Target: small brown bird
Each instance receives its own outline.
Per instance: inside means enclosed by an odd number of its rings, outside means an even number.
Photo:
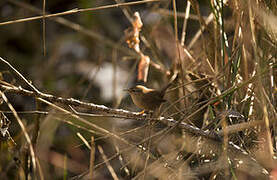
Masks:
[[[132,99],[134,104],[140,108],[147,110],[153,111],[160,107],[161,104],[167,100],[162,99],[164,98],[165,92],[166,89],[162,91],[159,91],[154,89],[150,89],[146,87],[141,85],[137,85],[137,86],[127,89],[127,90],[131,96]]]
[[[144,109],[142,110],[154,111],[160,107],[163,102],[167,102],[165,101],[167,100],[163,99],[167,89],[177,78],[177,73],[174,73],[169,82],[165,87],[160,90],[151,89],[146,87],[142,85],[137,85],[134,87],[127,89],[126,89],[131,96],[132,99],[134,104],[138,107]],[[144,111],[140,112],[143,113]]]

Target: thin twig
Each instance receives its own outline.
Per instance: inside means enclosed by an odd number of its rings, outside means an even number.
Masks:
[[[173,6],[174,18],[174,22],[175,38],[175,43],[178,55],[177,61],[178,59],[179,63],[179,71],[181,76],[180,80],[181,78],[181,84],[183,85],[184,83],[184,77],[183,62],[181,58],[181,48],[179,44],[178,33],[178,28],[177,23],[178,25],[177,19],[177,15],[176,0],[172,0]],[[184,97],[185,95],[185,87],[183,86],[182,91]],[[186,101],[185,100],[184,98],[184,105]]]
[[[77,119],[81,122],[85,124],[90,126],[91,127],[96,129],[101,132],[105,134],[108,134],[117,139],[128,145],[133,146],[134,146],[134,145],[128,142],[128,141],[109,131],[90,122],[89,122],[86,120],[73,113],[66,110],[46,100],[41,98],[39,98],[37,99],[44,103],[45,103],[60,111],[65,113]]]
[[[37,20],[41,19],[54,17],[66,15],[78,13],[83,12],[93,11],[106,9],[119,7],[124,6],[128,6],[135,5],[152,2],[159,1],[161,0],[145,0],[143,1],[138,1],[125,3],[121,3],[109,5],[92,8],[90,8],[78,9],[78,8],[63,12],[59,13],[45,15],[32,17],[28,18],[19,19],[10,21],[8,21],[0,23],[0,26],[11,24],[19,23],[28,21]]]
[[[114,170],[109,161],[107,161],[107,157],[104,152],[102,147],[101,146],[97,146],[99,151],[102,156],[103,160],[105,161],[106,165],[114,180],[119,180],[119,179],[116,174]]]
[[[184,44],[186,36],[186,31],[187,23],[190,13],[190,8],[191,4],[190,1],[187,1],[187,5],[186,9],[185,16],[183,24],[182,34],[181,41],[181,46],[184,46]]]
[[[91,180],[93,179],[94,170],[95,156],[95,147],[94,136],[91,136],[91,146],[90,151],[91,149],[90,156],[90,161],[89,172],[89,176]]]
[[[197,41],[202,33],[203,29],[204,31],[205,26],[204,26],[200,27],[200,28],[192,39],[187,47],[188,50],[190,50]],[[208,17],[205,21],[206,26],[207,25],[211,22],[212,22],[212,21],[214,17],[213,13],[210,13]]]
[[[173,16],[174,16],[174,12],[171,11],[166,9],[157,9],[156,12],[162,15]],[[186,18],[186,13],[178,12],[177,13],[177,17],[184,18]],[[197,20],[199,19],[197,15],[192,14],[188,17],[190,18],[188,19]],[[206,19],[206,17],[202,18],[205,19]]]
[[[77,132],[77,135],[85,145],[88,149],[92,149],[91,148],[87,140],[83,137],[81,133]]]
[[[42,34],[43,38],[43,54],[45,58],[46,55],[46,32],[45,17],[45,12],[46,0],[43,0],[43,36]]]

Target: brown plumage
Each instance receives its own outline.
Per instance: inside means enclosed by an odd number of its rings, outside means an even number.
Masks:
[[[131,96],[132,99],[134,104],[138,107],[143,109],[146,110],[154,111],[159,108],[162,103],[166,101],[166,100],[163,99],[166,91],[167,89],[177,77],[177,74],[174,74],[169,82],[165,87],[160,90],[151,89],[146,87],[142,85],[137,85],[134,87],[127,89],[127,90]]]
[[[159,108],[162,103],[166,101],[163,98],[165,93],[163,91],[153,90],[155,89],[150,89],[146,87],[141,85],[138,85],[136,86],[127,90],[131,96],[132,99],[135,105],[145,110],[149,110],[153,111],[158,108]]]

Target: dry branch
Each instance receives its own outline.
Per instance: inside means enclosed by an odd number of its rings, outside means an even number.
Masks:
[[[208,131],[204,131],[198,128],[182,122],[181,121],[177,121],[172,118],[159,117],[157,118],[149,118],[146,114],[142,114],[121,109],[115,109],[109,108],[105,106],[92,103],[84,102],[73,98],[69,98],[57,97],[53,95],[40,92],[36,87],[32,84],[19,72],[7,61],[0,57],[0,61],[7,65],[12,72],[13,72],[25,82],[29,86],[31,90],[24,89],[20,86],[15,86],[11,84],[4,81],[0,81],[0,90],[6,93],[22,94],[22,95],[34,97],[58,110],[67,114],[96,129],[105,134],[108,134],[113,137],[133,147],[138,145],[130,143],[126,140],[115,134],[105,129],[91,123],[80,117],[74,112],[68,111],[52,103],[60,103],[64,105],[71,106],[83,107],[91,110],[93,114],[109,115],[115,118],[121,118],[139,120],[160,121],[171,127],[177,127],[181,129],[187,133],[193,136],[201,139],[202,143],[200,148],[205,147],[206,142],[214,142],[209,144],[217,144],[218,147],[222,146],[222,140],[219,135],[214,132]],[[236,157],[240,157],[245,160],[248,164],[252,164],[251,166],[255,165],[258,174],[263,176],[267,174],[266,170],[259,165],[251,156],[243,150],[229,141],[228,146],[228,151],[231,159],[233,159],[235,164],[239,163]],[[218,99],[223,97],[230,92],[232,92],[241,87],[249,83],[250,82],[246,82],[227,90],[221,95],[217,97],[211,98],[207,104],[211,103]],[[194,142],[190,142],[190,146],[194,147],[200,146],[198,140]],[[147,141],[150,138],[146,138],[143,142],[140,142],[140,144]],[[216,148],[220,155],[221,148]],[[248,81],[252,81],[256,78],[254,77]],[[155,134],[159,135],[160,133]]]
[[[68,98],[58,97],[53,95],[40,92],[38,89],[19,72],[7,61],[0,57],[0,61],[7,65],[13,72],[25,82],[32,90],[25,89],[20,86],[15,86],[6,82],[0,80],[0,89],[6,92],[25,95],[25,96],[29,96],[39,98],[55,103],[59,103],[70,106],[75,106],[90,109],[92,114],[108,115],[109,117],[130,119],[141,120],[145,120],[158,121],[162,122],[171,127],[178,127],[186,132],[197,136],[201,136],[205,138],[221,142],[222,140],[218,134],[214,132],[210,132],[204,131],[196,127],[183,122],[177,121],[172,118],[159,117],[157,118],[149,118],[146,114],[142,114],[121,109],[115,109],[107,107],[103,105],[98,105],[93,103],[81,101],[73,98]],[[206,105],[202,106],[202,109],[209,104],[211,104],[218,99],[225,96],[230,93],[254,80],[257,77],[254,77],[246,82],[241,84],[236,87],[229,89],[222,93],[220,96],[212,98]],[[74,111],[73,114],[77,114]]]
[[[19,19],[10,21],[2,22],[1,21],[0,26],[5,25],[17,23],[29,21],[34,20],[36,20],[48,18],[61,16],[66,15],[83,12],[92,11],[107,9],[112,8],[123,6],[137,5],[138,4],[153,2],[158,1],[160,0],[146,0],[144,1],[138,1],[125,3],[121,3],[109,5],[92,8],[80,9],[78,8],[63,12],[59,13],[45,15],[32,17],[28,18]]]

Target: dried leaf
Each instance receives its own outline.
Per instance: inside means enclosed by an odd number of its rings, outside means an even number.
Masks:
[[[124,31],[125,33],[125,37],[127,45],[128,43],[129,48],[133,48],[138,54],[140,52],[140,48],[139,45],[140,41],[139,36],[139,32],[140,32],[143,25],[142,21],[141,20],[140,16],[138,12],[135,12],[132,24],[133,28],[129,28]]]
[[[140,81],[146,82],[147,80],[149,66],[150,62],[150,58],[149,57],[142,54],[141,53],[141,57],[138,67],[138,75],[137,80]]]

